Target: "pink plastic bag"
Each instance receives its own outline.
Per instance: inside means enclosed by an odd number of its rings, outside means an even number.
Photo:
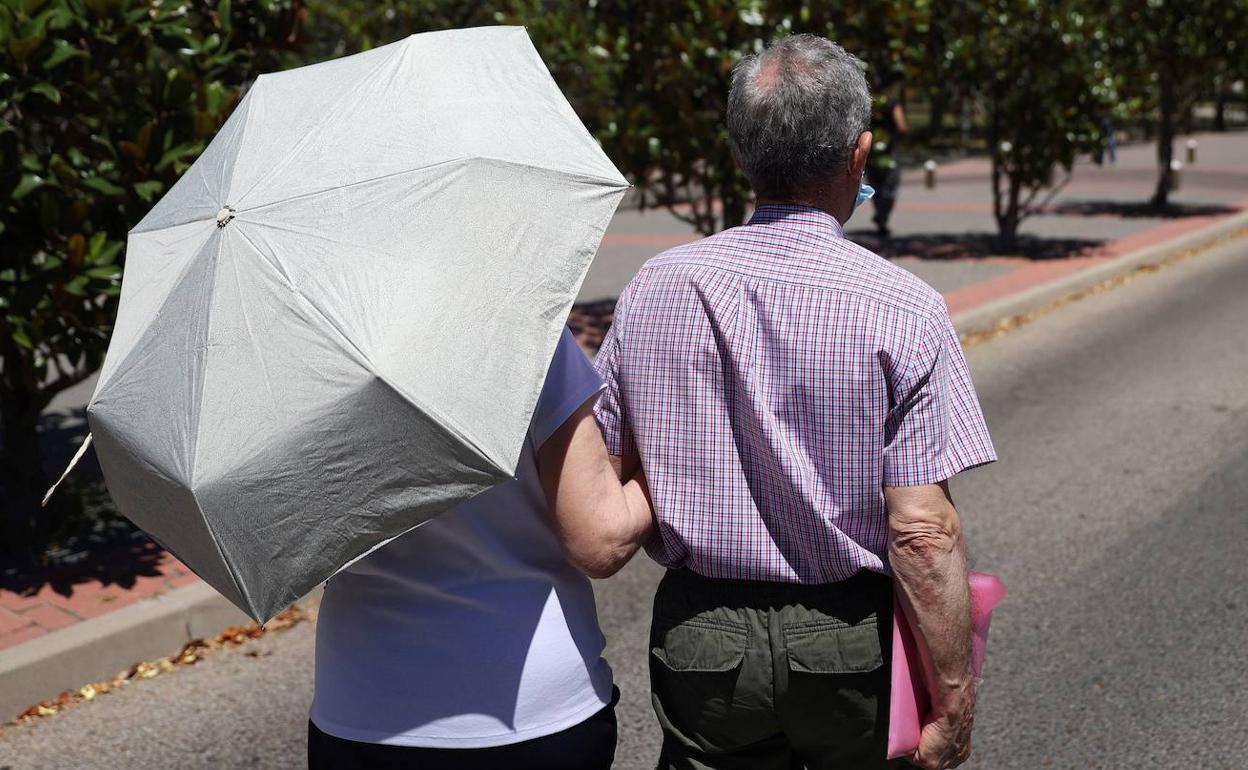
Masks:
[[[932,710],[928,672],[930,668],[925,650],[919,649],[900,605],[894,600],[893,655],[891,670],[891,699],[887,758],[891,759],[909,755],[917,749],[922,725],[926,723]],[[969,578],[972,613],[973,647],[973,670],[976,677],[981,674],[992,611],[1006,595],[1004,584],[995,576],[971,571]]]

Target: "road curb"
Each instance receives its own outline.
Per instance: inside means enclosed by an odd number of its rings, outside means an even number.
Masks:
[[[229,626],[250,623],[250,619],[207,584],[200,582],[185,586],[73,625],[0,652],[0,723],[13,718],[31,705],[54,697],[64,691],[109,678],[141,661],[174,654],[189,641],[212,636]]]
[[[1248,228],[1248,211],[1231,215],[1192,232],[1179,235],[1063,277],[1041,283],[1030,288],[955,314],[952,319],[956,330],[963,337],[989,331],[997,327],[1002,321],[1034,312],[1070,296],[1143,267],[1159,265],[1189,250],[1204,248],[1240,230]]]

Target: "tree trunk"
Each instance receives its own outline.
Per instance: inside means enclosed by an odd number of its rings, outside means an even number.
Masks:
[[[1227,99],[1227,89],[1222,78],[1218,78],[1216,82],[1215,99],[1215,109],[1213,121],[1213,130],[1220,132],[1226,132],[1225,110]]]
[[[1021,187],[1017,179],[1011,177],[1008,181],[1008,187],[1002,207],[998,212],[996,217],[998,228],[998,245],[1001,251],[1007,254],[1014,253],[1017,249],[1017,237],[1022,218],[1020,208]]]
[[[1019,220],[1019,204],[1020,186],[1010,174],[1001,153],[1002,140],[999,113],[995,96],[991,105],[987,130],[988,145],[991,153],[991,177],[994,217],[998,227],[997,246],[1004,251],[1010,252],[1016,249]],[[1003,192],[1003,181],[1007,187]]]
[[[943,134],[943,125],[950,101],[948,90],[942,87],[930,92],[929,109],[928,141],[938,140]]]
[[[0,553],[13,557],[30,555],[36,542],[41,518],[41,499],[49,484],[43,469],[37,429],[39,417],[38,411],[17,403],[18,399],[11,399],[0,407],[0,496]]]
[[[1173,75],[1168,66],[1163,65],[1160,78],[1160,121],[1159,119],[1157,154],[1159,167],[1158,181],[1150,203],[1154,208],[1163,208],[1168,205],[1168,197],[1171,190],[1171,164],[1173,160],[1173,142],[1175,134],[1175,119],[1176,99]]]
[[[37,429],[44,402],[38,388],[28,352],[18,346],[7,325],[0,321],[0,553],[11,556],[30,555],[36,537],[38,525],[42,520],[40,502],[47,487]]]

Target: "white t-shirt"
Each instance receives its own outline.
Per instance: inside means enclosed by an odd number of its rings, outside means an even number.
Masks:
[[[345,739],[391,745],[448,748],[475,748],[512,744],[562,731],[587,719],[611,702],[612,672],[601,655],[605,641],[598,625],[591,582],[567,562],[551,527],[534,451],[583,403],[601,389],[601,382],[566,329],[556,351],[534,414],[515,480],[503,483],[387,544],[334,576],[326,586],[317,623],[315,690],[310,717],[320,730]]]

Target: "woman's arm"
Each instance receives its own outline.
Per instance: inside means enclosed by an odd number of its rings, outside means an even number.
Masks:
[[[636,472],[622,481],[608,454],[593,413],[597,395],[583,403],[537,450],[537,464],[557,535],[570,562],[590,577],[601,579],[616,574],[654,533],[655,523],[643,472],[638,464]]]

